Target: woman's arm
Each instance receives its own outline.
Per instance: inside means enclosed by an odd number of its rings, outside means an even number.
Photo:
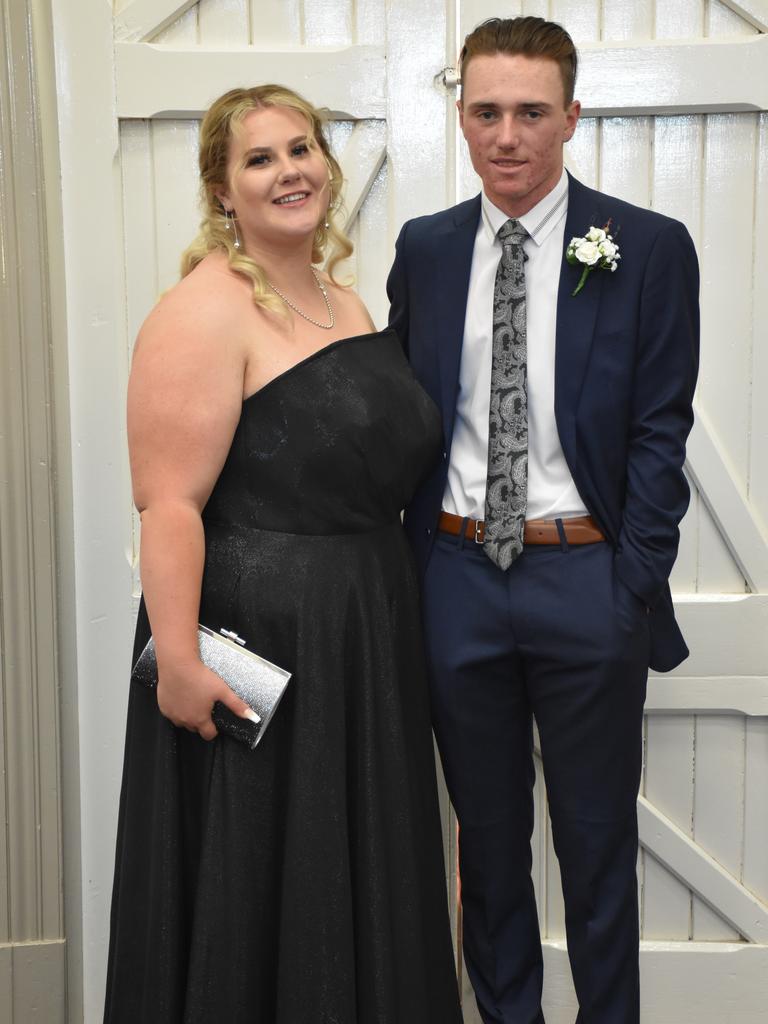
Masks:
[[[251,709],[199,660],[197,633],[201,583],[205,552],[201,512],[222,469],[241,413],[244,361],[225,322],[224,296],[198,298],[186,280],[163,299],[142,328],[136,345],[128,390],[128,438],[135,505],[141,514],[141,570],[143,591],[156,648],[158,667],[158,706],[171,721],[211,740],[217,733],[210,714],[214,701],[219,699],[238,715],[249,717]]]

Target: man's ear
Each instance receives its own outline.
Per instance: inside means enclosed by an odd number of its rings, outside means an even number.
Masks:
[[[463,133],[464,125],[464,119],[463,104],[461,99],[456,100],[456,107],[458,111],[459,115],[459,120],[460,126]]]
[[[569,141],[574,135],[581,111],[580,101],[574,100],[569,106],[566,112],[566,127],[564,135],[564,141]]]

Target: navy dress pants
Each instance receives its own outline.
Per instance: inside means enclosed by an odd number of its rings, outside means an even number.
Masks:
[[[639,1024],[639,937],[636,862],[638,845],[636,807],[642,760],[642,720],[649,656],[647,609],[613,572],[613,549],[607,544],[528,546],[506,573],[497,568],[473,541],[438,533],[426,573],[423,598],[434,726],[450,796],[458,817],[465,960],[485,1024],[542,1024],[542,954],[531,872],[534,767],[532,744],[533,718],[538,726],[555,848],[562,876],[568,950],[579,1007],[577,1024]]]

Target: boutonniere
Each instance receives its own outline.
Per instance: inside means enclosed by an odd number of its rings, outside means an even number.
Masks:
[[[566,261],[572,265],[583,264],[583,272],[576,288],[572,293],[574,297],[580,292],[592,270],[597,269],[609,270],[615,272],[620,255],[618,246],[614,241],[612,235],[608,233],[611,222],[610,219],[603,229],[591,226],[585,236],[572,238],[568,245],[566,252]]]

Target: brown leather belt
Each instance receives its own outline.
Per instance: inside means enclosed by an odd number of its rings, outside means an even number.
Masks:
[[[605,536],[590,515],[560,520],[565,538],[569,545],[580,545],[605,541]],[[556,519],[530,520],[525,523],[524,543],[538,545],[560,544],[561,540]],[[460,516],[442,511],[438,523],[438,530],[457,536],[461,535],[464,519]],[[484,522],[467,518],[465,538],[482,545],[484,537]]]

